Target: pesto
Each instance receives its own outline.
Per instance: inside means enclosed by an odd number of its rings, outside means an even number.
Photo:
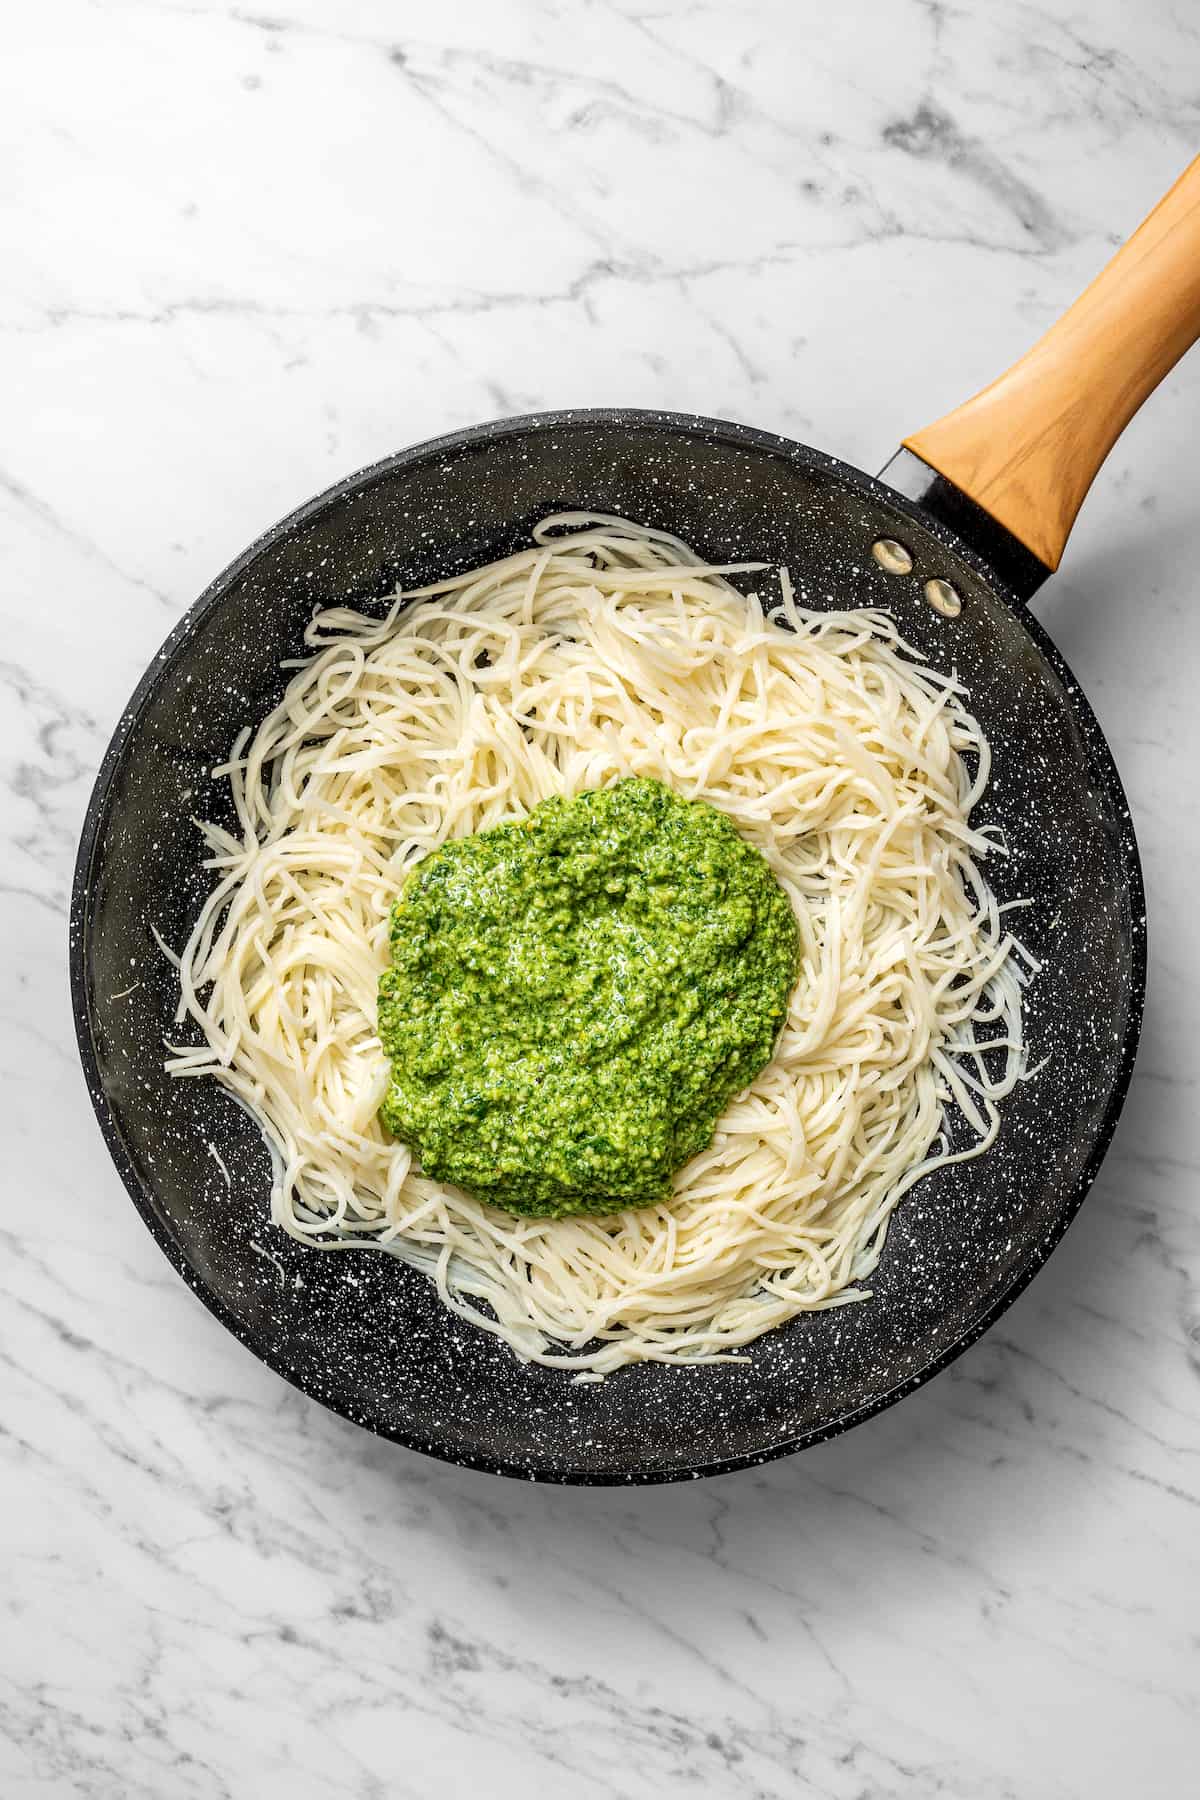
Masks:
[[[669,1194],[673,1171],[710,1142],[719,1114],[770,1059],[798,970],[798,934],[790,903],[763,858],[722,814],[703,802],[682,800],[656,781],[631,777],[608,789],[542,802],[528,818],[447,843],[413,870],[391,910],[391,964],[380,980],[378,1026],[392,1074],[380,1116],[394,1134],[417,1149],[424,1171],[520,1214],[603,1214],[656,1202]]]

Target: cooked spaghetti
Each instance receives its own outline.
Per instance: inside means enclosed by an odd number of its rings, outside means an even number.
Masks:
[[[812,611],[798,604],[786,572],[754,564],[712,569],[669,535],[613,518],[561,513],[539,525],[531,548],[456,578],[395,596],[382,617],[340,606],[317,613],[280,706],[236,741],[226,765],[239,827],[201,826],[217,881],[179,959],[180,1017],[198,1026],[199,1041],[171,1047],[172,1074],[216,1077],[258,1122],[273,1156],[272,1220],[315,1249],[386,1249],[432,1278],[445,1305],[529,1358],[594,1379],[630,1362],[722,1360],[799,1313],[865,1299],[893,1208],[930,1168],[985,1152],[998,1130],[997,1102],[1027,1073],[1020,999],[1033,964],[1007,930],[980,863],[1003,846],[969,820],[989,777],[988,745],[955,679],[921,664],[884,611]],[[605,786],[641,774],[722,810],[767,860],[796,910],[803,965],[773,1060],[720,1117],[712,1143],[677,1173],[671,1200],[602,1218],[522,1218],[426,1177],[377,1120],[389,1073],[376,1028],[376,988],[388,955],[388,911],[408,871],[441,843],[525,815],[543,799]],[[763,574],[772,598],[747,597],[727,577]]]

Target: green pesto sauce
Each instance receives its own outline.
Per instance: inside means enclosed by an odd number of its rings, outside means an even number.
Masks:
[[[519,1214],[603,1214],[659,1201],[670,1193],[672,1172],[709,1143],[721,1111],[770,1059],[798,970],[798,935],[790,903],[764,860],[725,816],[703,802],[682,800],[653,779],[633,778],[568,801],[547,799],[528,818],[443,845],[410,874],[390,914],[391,964],[380,981],[378,1025],[392,1074],[380,1115],[391,1132],[417,1149],[424,1171]]]

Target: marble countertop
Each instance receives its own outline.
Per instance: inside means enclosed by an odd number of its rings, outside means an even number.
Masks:
[[[228,1337],[173,1275],[128,1203],[101,1144],[77,1066],[66,985],[65,914],[75,838],[101,749],[142,668],[195,593],[262,527],[341,474],[427,434],[500,413],[610,401],[744,418],[878,468],[899,439],[998,372],[1069,300],[1172,180],[1200,141],[1197,21],[1182,4],[759,0],[255,0],[49,0],[6,17],[0,112],[6,179],[0,192],[0,545],[4,574],[2,865],[4,1139],[0,1791],[13,1796],[233,1797],[490,1795],[864,1797],[1176,1796],[1191,1789],[1200,1748],[1200,1118],[1195,868],[1200,858],[1197,557],[1200,352],[1171,375],[1118,446],[1083,510],[1063,573],[1036,601],[1110,733],[1141,836],[1150,893],[1152,972],[1143,1048],[1125,1119],[1092,1198],[1047,1269],[986,1339],[916,1396],[840,1440],[759,1472],[638,1493],[534,1489],[442,1466],[374,1441],[287,1388]]]

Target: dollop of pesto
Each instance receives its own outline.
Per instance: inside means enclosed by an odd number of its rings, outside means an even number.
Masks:
[[[683,800],[652,779],[632,778],[570,800],[548,799],[525,819],[444,844],[409,875],[390,917],[391,964],[379,981],[378,1027],[392,1074],[380,1116],[392,1132],[417,1150],[424,1171],[514,1212],[537,1215],[605,1214],[658,1201],[669,1195],[673,1171],[710,1142],[720,1112],[771,1058],[798,970],[798,932],[789,901],[764,859],[725,816],[704,802]]]

